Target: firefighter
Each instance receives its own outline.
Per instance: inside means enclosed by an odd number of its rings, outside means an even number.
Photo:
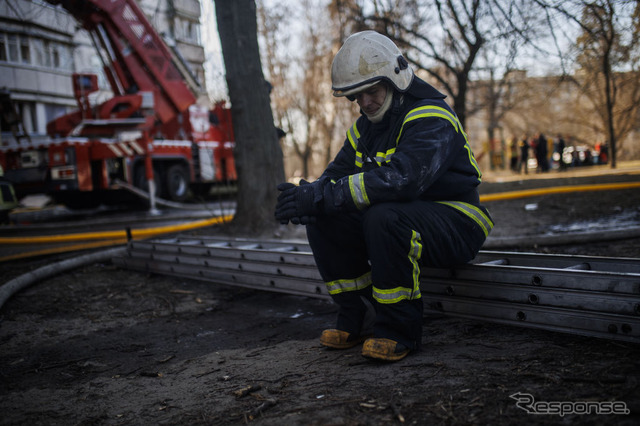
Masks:
[[[308,239],[320,273],[338,309],[337,328],[323,331],[319,341],[326,347],[340,349],[351,348],[363,342],[362,356],[387,361],[397,361],[421,347],[423,308],[419,284],[421,266],[446,267],[465,263],[474,258],[493,226],[489,212],[480,205],[477,188],[481,179],[480,171],[460,122],[439,91],[416,76],[396,45],[388,38],[374,31],[363,31],[350,36],[335,56],[332,65],[332,86],[334,96],[357,101],[361,115],[347,132],[344,145],[319,179],[310,183],[303,181],[298,186],[288,183],[278,184],[279,195],[274,216],[281,222],[307,225]]]

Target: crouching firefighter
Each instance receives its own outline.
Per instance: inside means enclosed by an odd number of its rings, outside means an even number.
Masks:
[[[307,225],[308,238],[317,266],[330,294],[339,307],[336,328],[324,330],[320,338],[321,345],[338,349],[350,348],[363,342],[362,356],[394,362],[421,347],[423,308],[420,289],[420,266],[447,267],[468,262],[475,257],[493,226],[489,212],[480,205],[477,188],[481,175],[465,133],[456,115],[444,100],[445,96],[416,76],[396,45],[388,38],[371,30],[351,35],[335,56],[332,66],[333,95],[357,101],[361,115],[347,132],[343,147],[318,180],[310,183],[304,181],[298,186],[288,183],[278,184],[279,196],[274,216],[281,222]]]

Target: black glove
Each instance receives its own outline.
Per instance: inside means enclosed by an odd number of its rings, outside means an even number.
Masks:
[[[279,196],[275,211],[275,217],[283,224],[287,224],[289,220],[294,224],[305,224],[315,223],[316,217],[321,211],[322,193],[319,189],[320,182],[309,183],[301,179],[300,186],[297,186],[291,183],[280,183],[277,188],[281,192]]]

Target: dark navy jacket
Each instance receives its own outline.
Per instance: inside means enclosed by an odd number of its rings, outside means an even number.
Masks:
[[[479,198],[477,188],[481,180],[481,174],[464,131],[454,112],[443,100],[444,96],[426,83],[416,78],[421,90],[410,90],[401,97],[397,94],[392,107],[381,123],[373,123],[363,114],[349,130],[343,147],[320,178],[331,182],[323,187],[326,212],[363,209],[372,204],[390,201],[424,200],[454,202],[452,206],[471,216],[466,210],[480,210]],[[484,208],[481,212],[487,216],[489,230],[492,224]]]

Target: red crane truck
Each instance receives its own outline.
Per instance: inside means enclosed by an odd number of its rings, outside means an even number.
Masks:
[[[120,203],[124,200],[122,186],[132,185],[150,192],[151,207],[155,209],[155,196],[177,201],[183,201],[190,191],[207,192],[213,185],[232,182],[237,179],[233,153],[234,142],[230,111],[219,103],[211,110],[197,104],[196,96],[188,84],[190,80],[167,46],[150,24],[135,0],[46,0],[52,4],[60,4],[88,31],[101,58],[114,97],[98,105],[90,105],[89,95],[98,90],[97,76],[92,74],[73,74],[73,90],[79,109],[54,120],[47,125],[48,139],[43,142],[19,141],[0,147],[0,164],[20,195],[42,192],[71,207],[85,207],[102,203]]]

